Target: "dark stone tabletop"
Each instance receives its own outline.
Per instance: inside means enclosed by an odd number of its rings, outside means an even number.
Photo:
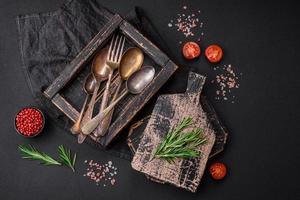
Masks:
[[[35,105],[22,70],[19,49],[17,28],[15,19],[17,15],[23,14],[54,11],[59,8],[63,2],[58,0],[47,1],[41,0],[1,0],[0,5],[0,127],[0,199],[131,199],[242,199],[300,199],[300,187],[298,181],[300,177],[299,146],[300,92],[300,69],[298,61],[299,56],[300,34],[298,4],[291,1],[239,1],[229,0],[225,1],[209,0],[199,1],[147,0],[115,1],[103,0],[99,2],[113,11],[124,15],[135,6],[142,7],[171,50],[169,54],[180,67],[173,77],[162,89],[163,93],[184,92],[189,71],[195,71],[208,77],[203,91],[212,104],[230,133],[228,142],[224,152],[210,160],[208,164],[218,160],[227,164],[229,173],[223,181],[214,182],[206,171],[197,193],[193,194],[169,185],[151,182],[143,175],[133,170],[128,160],[118,158],[94,148],[87,144],[78,145],[75,139],[60,128],[51,120],[46,120],[46,128],[42,135],[34,139],[25,139],[16,134],[13,125],[14,116],[19,109],[28,105]],[[215,76],[214,65],[209,64],[202,55],[200,59],[188,62],[182,58],[180,40],[187,41],[176,31],[168,27],[168,23],[180,13],[185,5],[190,9],[201,10],[200,18],[203,22],[202,54],[207,45],[214,43],[220,44],[224,49],[225,55],[220,66],[232,64],[241,74],[240,87],[235,93],[235,103],[215,100],[216,90],[211,82]],[[34,161],[22,160],[17,150],[17,145],[29,143],[52,155],[56,155],[56,147],[61,143],[78,153],[76,173],[66,168],[41,166]],[[85,160],[93,160],[103,164],[111,160],[118,170],[115,186],[107,187],[97,186],[83,175],[86,169]]]

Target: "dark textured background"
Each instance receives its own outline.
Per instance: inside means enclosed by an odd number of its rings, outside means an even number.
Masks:
[[[114,11],[124,14],[134,6],[140,6],[145,9],[149,17],[171,49],[176,61],[181,67],[172,80],[167,85],[170,91],[184,91],[185,83],[187,72],[191,70],[207,75],[210,80],[213,74],[211,66],[203,58],[194,62],[187,62],[182,59],[178,42],[179,34],[167,28],[167,23],[180,12],[184,4],[201,10],[205,29],[205,39],[201,44],[205,46],[213,42],[221,44],[226,53],[222,64],[234,64],[243,75],[240,88],[236,94],[237,103],[214,102],[212,85],[207,84],[205,90],[230,133],[230,140],[224,153],[214,159],[227,163],[230,172],[224,181],[218,182],[213,181],[206,172],[197,194],[192,194],[168,185],[162,185],[148,181],[144,176],[132,170],[128,161],[117,158],[96,150],[86,144],[79,146],[74,139],[49,121],[43,135],[33,140],[27,140],[17,135],[13,128],[13,117],[20,108],[34,103],[20,66],[21,62],[19,54],[15,16],[19,14],[53,11],[63,3],[58,0],[49,1],[39,0],[0,0],[0,7],[0,106],[0,199],[140,199],[268,199],[300,199],[299,151],[300,139],[298,126],[300,117],[299,107],[300,103],[299,93],[300,81],[298,77],[300,70],[298,62],[300,41],[299,6],[291,1],[276,3],[272,1],[218,1],[214,0],[198,1],[150,0],[113,1],[105,0],[100,2]],[[73,174],[69,169],[57,167],[45,167],[33,162],[22,160],[16,149],[17,145],[29,142],[47,152],[55,154],[56,145],[63,144],[78,152],[77,172]],[[116,187],[98,187],[83,177],[85,159],[93,159],[100,162],[112,161],[119,168]]]

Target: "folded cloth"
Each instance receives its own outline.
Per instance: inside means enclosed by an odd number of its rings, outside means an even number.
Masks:
[[[20,49],[22,61],[22,66],[26,76],[28,84],[36,101],[58,125],[69,131],[72,122],[52,104],[49,100],[44,97],[42,93],[60,73],[64,68],[99,31],[109,20],[114,14],[98,4],[96,0],[69,0],[59,9],[53,12],[18,16],[16,20],[18,25]],[[125,17],[125,18],[151,40],[158,44],[161,49],[165,50],[166,46],[155,29],[140,8],[136,8]],[[84,78],[89,72],[87,67],[80,75],[68,88],[64,93],[76,108],[80,108],[84,98],[81,92],[74,92],[76,87],[80,89]],[[120,138],[116,145],[112,144],[110,148],[106,151],[123,158],[130,159],[132,154],[131,154],[124,138]],[[95,144],[96,147],[103,148],[90,140],[89,144]]]

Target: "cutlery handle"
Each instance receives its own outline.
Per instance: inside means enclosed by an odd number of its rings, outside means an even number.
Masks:
[[[76,134],[80,133],[80,126],[83,116],[85,110],[89,95],[87,94],[81,109],[80,114],[77,120],[73,126],[72,126],[71,130],[72,134]]]
[[[88,135],[85,135],[81,133],[79,135],[78,133],[77,140],[78,144],[82,144],[85,140],[87,136]]]
[[[100,91],[99,90],[96,100],[97,103],[102,97],[103,95],[103,92],[105,88],[103,89]],[[118,72],[112,77],[111,83],[115,81],[116,79],[120,79]]]
[[[114,109],[112,109],[102,121],[98,127],[97,128],[97,129],[94,134],[96,137],[103,136],[104,136],[108,129],[111,122],[114,111]],[[111,101],[112,102],[114,102],[118,96],[122,83],[122,80],[120,80],[120,83],[118,85],[114,95]]]
[[[82,121],[82,124],[84,124],[92,119],[93,112],[95,103],[97,97],[98,91],[100,87],[101,82],[97,82],[95,86],[93,94],[88,106],[87,111],[86,111]],[[78,136],[78,143],[81,144],[83,143],[86,137],[86,135],[83,135],[82,131],[81,129],[81,133]]]
[[[114,107],[122,98],[128,94],[128,90],[127,90],[119,97],[105,109],[100,113],[92,119],[85,124],[82,128],[82,133],[86,135],[90,134],[99,124],[104,118]]]
[[[108,99],[110,95],[110,89],[111,81],[113,73],[113,70],[111,70],[111,72],[109,74],[108,78],[104,92],[102,99],[101,105],[100,108],[99,112],[100,111],[101,112],[106,108],[108,101]]]

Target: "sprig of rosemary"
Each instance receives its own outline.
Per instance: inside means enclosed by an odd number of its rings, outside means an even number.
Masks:
[[[22,158],[27,159],[40,161],[41,164],[48,165],[63,165],[67,166],[71,168],[73,172],[75,172],[76,152],[73,156],[72,158],[71,153],[71,151],[70,150],[66,150],[64,146],[62,145],[60,145],[58,146],[59,160],[56,160],[47,154],[43,152],[38,151],[36,148],[30,145],[19,145],[18,148],[22,155]]]
[[[35,160],[39,160],[41,164],[48,165],[60,165],[62,164],[45,153],[43,152],[38,151],[36,148],[30,145],[20,145],[19,144],[18,149],[21,153],[23,157],[22,158],[26,159]]]
[[[64,146],[63,145],[59,145],[58,147],[58,151],[61,163],[66,166],[70,167],[73,171],[74,173],[75,171],[76,154],[76,152],[73,156],[73,157],[72,159],[71,152],[70,150],[66,150]]]
[[[179,124],[179,125],[169,131],[166,135],[164,139],[157,148],[154,152],[153,157],[162,158],[170,162],[174,161],[175,158],[190,158],[200,156],[200,152],[196,150],[198,146],[205,143],[207,139],[203,135],[203,129],[197,128],[191,131],[187,132],[183,132],[186,128],[190,127],[193,123],[192,118],[188,117],[183,119]]]

